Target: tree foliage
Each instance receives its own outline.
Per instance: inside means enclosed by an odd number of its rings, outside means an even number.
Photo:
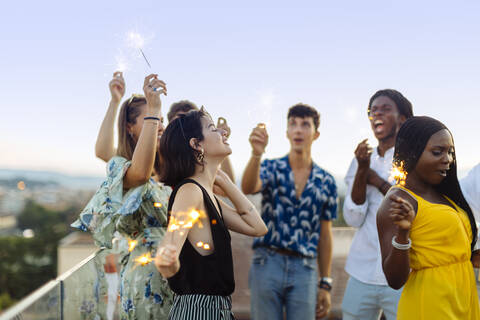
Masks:
[[[18,226],[21,230],[32,229],[35,234],[33,238],[25,238],[16,236],[0,237],[0,309],[7,307],[15,300],[19,300],[36,289],[57,276],[57,249],[59,241],[68,234],[70,230],[71,216],[79,212],[79,207],[72,207],[65,210],[56,210],[48,209],[32,201],[28,201],[18,217]]]

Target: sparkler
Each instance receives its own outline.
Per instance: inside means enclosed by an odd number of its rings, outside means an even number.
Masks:
[[[405,171],[404,166],[404,162],[402,161],[399,163],[394,165],[391,172],[391,176],[394,180],[395,179],[397,185],[401,185],[403,186],[405,185],[405,181],[408,173]]]
[[[133,48],[138,49],[143,57],[148,66],[151,68],[151,66],[142,48],[143,48],[145,43],[145,39],[142,35],[137,32],[135,32],[131,31],[127,33],[127,41],[129,46]]]
[[[136,262],[142,266],[144,266],[148,264],[153,261],[153,257],[152,259],[150,252],[147,253],[142,255],[135,259],[135,263]]]
[[[131,252],[132,252],[138,243],[138,241],[136,240],[129,240],[128,243],[128,251]]]
[[[203,228],[203,223],[202,225],[201,219],[206,217],[206,214],[204,212],[193,209],[187,212],[178,212],[170,217],[169,225],[166,231],[171,233],[172,244],[175,236],[175,232],[179,232],[180,236],[183,236],[186,229],[191,229],[196,223],[201,228]],[[201,242],[204,249],[209,250],[210,246],[206,243]],[[200,242],[196,244],[198,245]]]
[[[119,54],[115,56],[116,64],[116,68],[114,69],[121,72],[125,72],[128,68],[128,63],[126,58],[123,53],[119,53]]]
[[[207,243],[203,243],[202,241],[198,241],[200,242],[197,242],[196,246],[200,248],[202,248],[206,250],[209,250],[210,249],[210,245]]]

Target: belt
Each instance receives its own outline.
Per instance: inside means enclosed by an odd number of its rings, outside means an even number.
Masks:
[[[269,249],[273,251],[282,255],[284,255],[294,257],[298,257],[302,258],[305,256],[300,253],[289,249],[282,248],[266,247]]]

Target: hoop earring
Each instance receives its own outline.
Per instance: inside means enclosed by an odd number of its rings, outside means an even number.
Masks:
[[[201,150],[198,154],[197,152],[197,158],[198,162],[200,162],[203,166],[204,160],[204,151],[202,148]]]

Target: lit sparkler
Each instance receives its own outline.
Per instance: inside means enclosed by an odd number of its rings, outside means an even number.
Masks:
[[[138,241],[136,240],[129,240],[128,243],[128,251],[131,252],[132,252],[138,243]]]
[[[163,206],[162,203],[158,202],[155,202],[154,205],[154,207],[159,208],[161,208]]]
[[[257,99],[256,97],[257,102],[253,104],[251,108],[247,109],[247,115],[250,121],[254,124],[263,123],[269,126],[271,122],[271,117],[273,113],[273,109],[275,104],[276,97],[273,90],[268,89],[266,90],[261,90],[258,94]]]
[[[173,232],[180,229],[191,229],[195,223],[198,223],[200,228],[204,226],[199,219],[206,217],[205,213],[193,209],[188,212],[178,212],[170,217],[170,221],[168,229],[169,232]]]
[[[125,56],[121,53],[119,53],[119,54],[115,56],[116,64],[115,70],[122,72],[124,72],[129,69],[128,66],[128,62]]]
[[[147,253],[142,255],[135,259],[135,263],[136,262],[142,266],[144,266],[148,264],[153,261],[153,257],[152,259],[150,252]]]
[[[201,241],[200,241],[196,243],[196,246],[200,248],[202,248],[206,250],[209,250],[210,249],[210,245],[207,243],[205,243]]]
[[[405,171],[404,166],[404,162],[402,161],[398,164],[394,164],[394,165],[391,172],[391,178],[393,178],[396,182],[397,185],[401,185],[403,186],[405,185],[405,181],[408,173]]]
[[[142,48],[144,47],[145,43],[145,39],[140,33],[131,31],[127,33],[127,42],[130,47],[134,48],[139,50],[145,61],[150,68],[151,68],[151,66]]]
[[[167,232],[170,232],[172,234],[171,239],[173,244],[175,232],[179,232],[180,236],[184,235],[186,229],[191,229],[196,223],[201,228],[203,228],[203,225],[201,221],[202,218],[206,218],[206,214],[204,212],[193,209],[187,212],[178,212],[171,216],[168,228],[167,227]],[[205,245],[209,248],[207,250],[211,247],[207,244],[202,242],[203,249],[205,249]]]

